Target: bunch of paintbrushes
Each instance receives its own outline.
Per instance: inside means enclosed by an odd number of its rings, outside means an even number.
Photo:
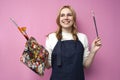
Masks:
[[[29,68],[39,75],[42,76],[44,75],[44,71],[46,67],[47,69],[49,67],[48,64],[48,57],[49,53],[48,52],[43,46],[38,43],[34,37],[31,37],[29,38],[26,32],[26,27],[19,27],[17,23],[11,18],[10,19],[18,29],[25,38],[26,38],[27,42],[25,44],[25,48],[23,52],[21,58],[20,56],[20,61],[23,63]]]

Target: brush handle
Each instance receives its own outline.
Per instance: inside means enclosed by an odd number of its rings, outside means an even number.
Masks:
[[[11,18],[10,19],[18,29],[21,33],[26,39],[27,41],[29,38],[26,32],[21,29],[15,21]]]
[[[97,37],[99,37],[98,32],[96,21],[94,12],[92,11],[91,10],[92,13],[94,24]]]
[[[27,36],[27,32],[26,34],[19,26],[18,29],[21,33],[26,39],[27,41],[29,39],[28,34]]]

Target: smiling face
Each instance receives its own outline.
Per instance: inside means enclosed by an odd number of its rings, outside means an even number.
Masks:
[[[61,27],[66,29],[67,27],[67,29],[72,27],[74,22],[73,18],[73,14],[71,10],[68,8],[63,8],[60,13],[60,18],[59,19],[61,20],[59,20]]]
[[[56,31],[56,36],[59,41],[60,39],[61,41],[62,37],[61,33],[64,32],[69,32],[73,34],[74,41],[75,40],[77,40],[77,34],[78,32],[76,22],[76,14],[74,10],[71,6],[67,5],[63,6],[62,9],[61,7],[57,16],[56,22],[58,26],[57,30]]]

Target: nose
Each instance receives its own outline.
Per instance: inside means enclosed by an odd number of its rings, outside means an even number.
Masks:
[[[68,19],[68,15],[65,15],[65,19]]]

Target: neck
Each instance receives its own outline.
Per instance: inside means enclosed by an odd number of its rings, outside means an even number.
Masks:
[[[72,29],[73,28],[62,28],[62,32],[71,33]]]

